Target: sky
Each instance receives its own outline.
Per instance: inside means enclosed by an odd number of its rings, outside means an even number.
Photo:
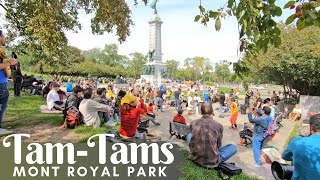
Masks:
[[[218,33],[214,27],[214,22],[210,21],[207,27],[199,23],[194,22],[194,17],[200,13],[198,8],[200,0],[159,0],[157,6],[158,14],[163,21],[162,28],[162,45],[163,61],[174,59],[180,61],[180,66],[186,58],[190,57],[201,56],[210,59],[213,64],[221,60],[226,60],[234,62],[238,60],[237,50],[238,44],[238,26],[235,17],[228,17],[222,21],[222,28]],[[82,25],[82,30],[77,33],[69,31],[65,33],[67,37],[70,45],[75,46],[83,50],[95,48],[102,48],[107,44],[114,43],[118,45],[119,53],[123,55],[128,55],[134,52],[147,53],[149,49],[149,26],[148,22],[153,14],[153,10],[149,6],[145,6],[141,0],[138,0],[139,4],[134,6],[133,0],[127,0],[132,12],[132,18],[135,25],[131,30],[130,36],[121,44],[118,42],[117,37],[114,33],[101,35],[93,35],[91,31],[90,22],[93,15],[86,15],[84,12],[80,13],[80,22]],[[212,1],[214,0],[202,0],[203,6],[209,9],[215,10],[221,7],[225,4],[226,0]],[[283,20],[290,15],[286,9],[278,21]],[[282,8],[285,1],[279,0],[279,2]],[[151,2],[154,0],[148,0]]]

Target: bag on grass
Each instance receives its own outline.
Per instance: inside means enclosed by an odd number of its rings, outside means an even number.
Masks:
[[[231,176],[237,175],[242,173],[242,169],[234,164],[235,163],[228,163],[222,162],[224,163],[220,163],[216,169],[219,173],[219,175],[220,175],[222,179],[230,179]],[[227,176],[227,178],[223,178],[223,174]]]
[[[123,142],[121,137],[118,131],[114,129],[110,129],[112,130],[109,130],[105,133],[108,134],[112,134],[116,137],[113,137],[107,136],[106,139],[107,140],[112,143],[116,143]]]
[[[67,110],[66,120],[66,124],[68,128],[73,129],[77,126],[81,124],[81,122],[79,116],[80,112],[79,111],[76,107],[73,106],[71,107]]]

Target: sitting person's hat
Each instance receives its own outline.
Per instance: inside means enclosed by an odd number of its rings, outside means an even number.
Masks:
[[[134,101],[135,101],[137,97],[132,94],[126,94],[122,99],[121,101],[121,105],[126,104],[130,104]]]
[[[56,83],[53,83],[52,86],[54,88],[60,87],[60,85]]]

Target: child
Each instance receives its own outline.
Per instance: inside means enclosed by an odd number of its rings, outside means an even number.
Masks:
[[[186,126],[186,121],[184,117],[182,116],[183,110],[184,109],[180,108],[178,110],[178,114],[174,116],[173,122],[182,123],[180,124],[185,124]]]
[[[237,127],[236,121],[238,116],[238,107],[236,103],[235,104],[235,99],[233,98],[231,98],[230,106],[231,116],[230,120],[231,124],[230,130],[231,129],[238,130]]]
[[[147,115],[152,118],[150,120],[157,126],[161,124],[155,121],[155,116],[154,112],[153,103],[150,103],[147,108]]]

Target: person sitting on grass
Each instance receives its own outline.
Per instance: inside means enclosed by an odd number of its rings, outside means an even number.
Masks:
[[[198,164],[207,168],[214,168],[218,166],[221,162],[225,162],[237,152],[237,149],[235,145],[231,144],[222,147],[223,127],[220,123],[214,120],[212,115],[213,113],[212,103],[204,103],[201,107],[202,118],[194,121],[190,124],[191,133],[187,135],[187,140],[190,148],[189,159]]]
[[[120,114],[121,115],[120,126],[119,132],[121,137],[126,138],[131,138],[135,136],[137,132],[138,123],[140,118],[145,119],[146,119],[146,113],[143,109],[139,108],[137,108],[138,102],[137,98],[134,94],[139,95],[137,94],[137,90],[134,90],[132,94],[130,93],[126,94],[122,99],[121,101]]]
[[[96,96],[92,98],[94,99],[93,100],[99,103],[103,104],[108,105],[108,100],[104,98],[101,97],[106,93],[106,92],[105,88],[98,88],[96,91]],[[104,122],[105,126],[109,126],[111,127],[116,125],[116,123],[111,120],[111,114],[110,109],[108,112],[104,112],[100,111],[98,113],[99,117],[102,117],[103,118],[105,123]]]
[[[99,103],[93,100],[92,101],[93,95],[93,91],[91,88],[87,88],[84,92],[84,98],[81,102],[79,107],[79,111],[82,113],[84,120],[84,122],[86,126],[93,126],[91,127],[96,128],[100,127],[101,121],[98,112],[106,112],[110,111],[110,107],[104,104]]]
[[[58,93],[57,93],[60,89],[60,85],[56,83],[53,83],[52,86],[52,88],[48,94],[46,98],[47,102],[47,106],[48,110],[60,110],[60,111],[64,110],[64,102],[60,100]]]
[[[73,88],[72,84],[71,79],[68,79],[68,82],[66,84],[66,90],[68,93],[73,92]]]
[[[183,113],[183,109],[181,108],[178,109],[178,114],[174,116],[173,121],[173,122],[180,123],[186,125],[187,124],[185,119],[182,115]]]
[[[295,121],[297,121],[300,116],[301,116],[302,112],[302,110],[299,104],[296,104],[295,107],[291,113],[289,114],[290,120]]]

